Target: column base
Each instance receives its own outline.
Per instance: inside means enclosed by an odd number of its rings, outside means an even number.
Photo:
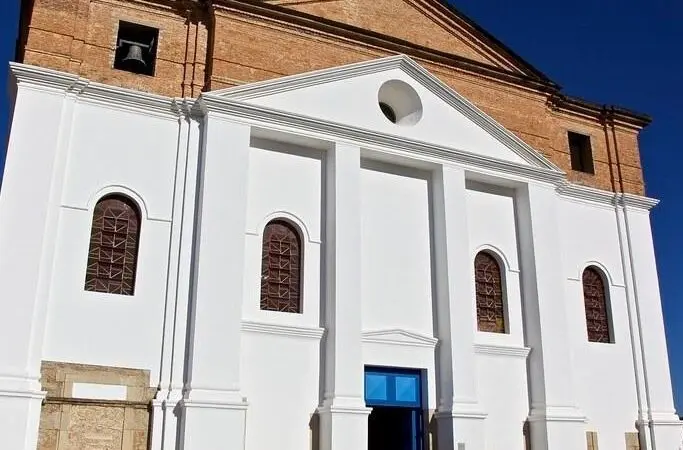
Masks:
[[[654,449],[658,450],[667,449],[672,449],[676,450],[683,449],[683,424],[675,413],[659,413],[652,414],[652,418],[649,422],[650,434],[649,438],[653,441],[652,447],[648,447],[647,450]]]
[[[572,406],[566,407],[547,407],[544,409],[532,409],[531,414],[528,419],[531,443],[531,447],[535,450],[545,450],[585,448],[586,444],[586,417],[576,408]]]
[[[181,409],[182,391],[174,391],[169,394],[167,393],[160,392],[157,399],[152,401],[151,430],[151,445],[150,450],[175,449],[179,428],[181,425]]]
[[[486,448],[485,427],[485,421],[487,414],[479,409],[478,404],[472,404],[454,405],[451,410],[441,411],[436,411],[435,416],[437,425],[436,430],[436,437],[437,443],[436,448],[441,449],[469,450],[482,449]]]
[[[35,450],[38,445],[39,427],[42,402],[47,393],[37,390],[29,391],[0,391],[0,433],[3,448],[22,450]]]
[[[373,409],[365,407],[364,402],[353,406],[350,405],[338,406],[333,405],[320,407],[317,412],[320,420],[320,450],[367,450],[368,446],[368,417]]]
[[[241,450],[245,449],[247,402],[243,400],[233,402],[184,399],[177,405],[181,415],[181,429],[180,438],[183,450]]]

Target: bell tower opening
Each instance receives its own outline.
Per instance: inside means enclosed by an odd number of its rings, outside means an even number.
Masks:
[[[120,21],[119,24],[114,62],[114,68],[138,74],[153,76],[155,72],[156,54],[156,45],[158,40],[159,30],[155,28],[128,22]]]

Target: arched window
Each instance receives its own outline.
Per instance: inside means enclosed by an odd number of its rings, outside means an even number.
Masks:
[[[137,205],[128,198],[118,195],[103,197],[95,206],[93,217],[85,283],[85,290],[90,291],[127,295],[134,295],[140,225],[140,215]]]
[[[475,273],[477,314],[478,330],[483,332],[506,333],[504,296],[503,292],[502,279],[500,266],[496,258],[487,252],[483,251],[477,254],[475,260]]]
[[[262,257],[261,293],[260,308],[264,310],[294,313],[301,313],[301,272],[302,250],[300,234],[294,226],[283,220],[273,220],[266,225],[263,236]]]
[[[582,278],[585,310],[588,339],[591,342],[597,342],[608,343],[612,342],[610,326],[610,317],[604,280],[602,272],[593,267],[589,267],[584,270]]]

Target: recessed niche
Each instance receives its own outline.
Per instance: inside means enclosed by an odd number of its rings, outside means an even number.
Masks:
[[[378,95],[378,99],[379,109],[388,120],[395,124],[403,126],[409,126],[417,124],[423,115],[422,103],[418,94],[409,84],[399,80],[389,80],[380,87]]]

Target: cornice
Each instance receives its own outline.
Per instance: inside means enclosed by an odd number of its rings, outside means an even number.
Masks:
[[[590,187],[578,185],[570,182],[564,182],[557,187],[558,194],[564,197],[585,202],[590,202],[610,206],[614,206],[615,198],[615,193],[610,191],[606,191]]]
[[[75,75],[41,67],[9,61],[10,72],[17,85],[23,84],[41,87],[50,90],[60,91],[66,93],[72,93],[79,94],[90,84],[89,80]]]
[[[118,87],[114,87],[98,83],[90,83],[78,97],[83,100],[94,102],[123,109],[166,117],[177,118],[180,111],[174,99],[167,97]]]
[[[529,163],[550,170],[562,172],[557,166],[497,122],[468,100],[440,80],[412,59],[405,55],[398,55],[389,57],[305,73],[257,83],[214,91],[206,95],[241,100],[246,100],[315,86],[395,69],[401,70],[444,102],[462,114],[513,152]]]
[[[325,331],[323,328],[286,325],[252,321],[242,321],[241,327],[242,331],[261,333],[284,336],[308,338],[311,339],[321,339]]]
[[[97,103],[105,106],[166,117],[177,117],[179,109],[176,104],[177,100],[168,97],[100,83],[96,83],[72,74],[68,74],[51,69],[14,62],[10,62],[10,71],[17,85],[25,85],[33,89],[55,92],[73,96],[83,101]]]
[[[531,349],[527,347],[521,347],[505,345],[485,344],[474,344],[475,353],[480,354],[498,356],[502,356],[522,358],[526,358],[530,354]]]
[[[659,204],[660,200],[642,196],[631,194],[625,193],[623,194],[618,194],[617,197],[619,202],[622,206],[635,208],[638,209],[650,210]]]
[[[599,204],[614,207],[618,205],[648,211],[659,204],[659,200],[639,195],[624,193],[616,193],[579,185],[565,181],[557,186],[557,190],[558,194],[566,198]]]
[[[579,115],[601,121],[607,119],[624,127],[637,130],[641,130],[650,124],[652,120],[647,114],[633,111],[619,106],[613,105],[600,104],[557,92],[548,98],[548,103],[551,108],[556,110]]]
[[[396,149],[407,152],[414,156],[437,160],[441,162],[468,166],[511,176],[556,184],[564,179],[564,173],[550,169],[536,167],[478,155],[466,151],[369,130],[349,126],[256,105],[242,103],[210,94],[203,94],[198,101],[198,106],[205,113],[213,113],[221,116],[225,119],[246,122],[252,125],[318,138],[345,141],[360,145],[369,150],[375,150],[386,153],[395,153]]]

